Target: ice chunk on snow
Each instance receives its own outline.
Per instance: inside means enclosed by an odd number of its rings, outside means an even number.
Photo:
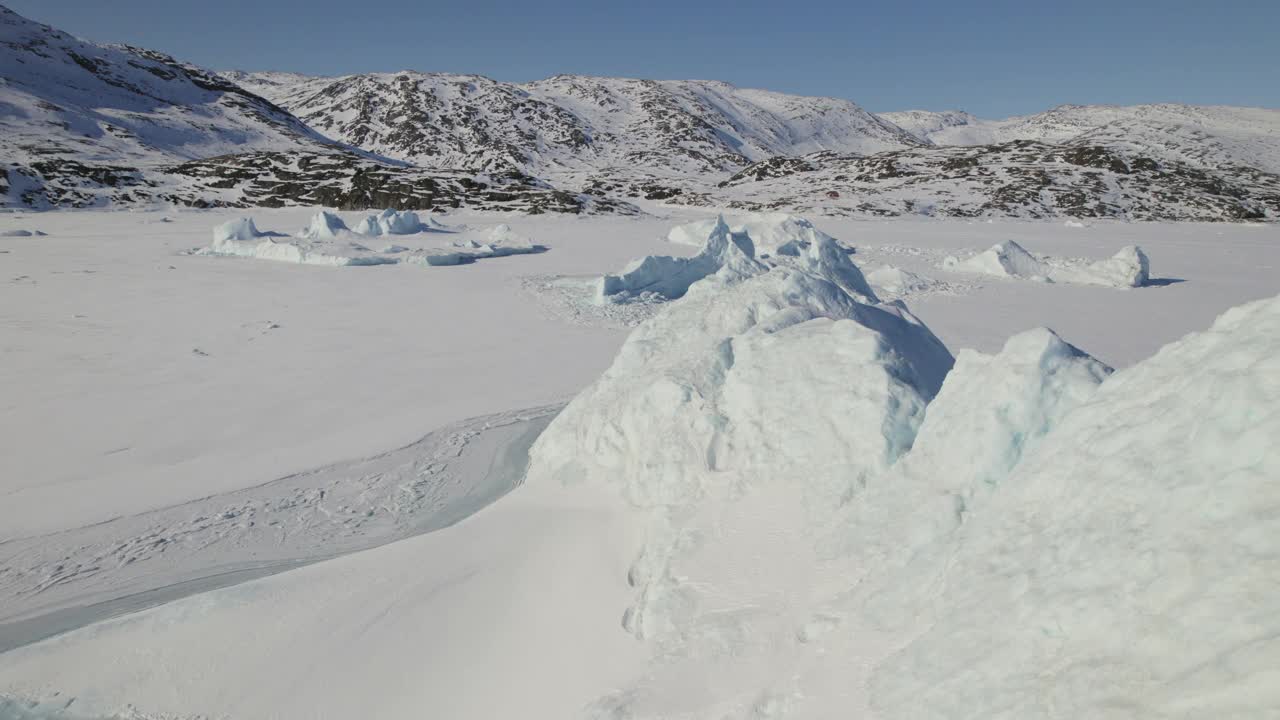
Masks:
[[[1051,271],[1051,278],[1056,282],[1067,282],[1125,288],[1145,285],[1149,279],[1149,261],[1145,253],[1136,246],[1127,246],[1108,259],[1085,265],[1066,264]]]
[[[1028,279],[1042,281],[1097,285],[1121,288],[1140,287],[1149,280],[1149,260],[1143,251],[1135,245],[1124,248],[1108,259],[1096,262],[1072,258],[1038,257],[1033,255],[1010,239],[964,260],[949,256],[943,263],[943,267],[950,270],[978,273],[1002,277]]]
[[[928,278],[894,266],[886,265],[878,268],[865,276],[867,281],[873,286],[897,295],[902,295],[927,289],[933,286],[933,281]]]
[[[852,507],[837,535],[837,543],[853,555],[852,565],[867,575],[859,584],[859,600],[868,623],[899,632],[903,623],[914,617],[929,594],[927,588],[945,566],[951,534],[998,489],[1011,470],[1075,409],[1086,402],[1112,370],[1043,327],[1014,336],[996,356],[961,350],[937,397],[929,405],[911,452],[891,472],[871,484],[859,505]],[[906,573],[899,567],[910,560],[912,569]]]
[[[1280,458],[1275,442],[1280,435],[1280,297],[1229,310],[1210,329],[1169,345],[1152,358],[1111,376],[1088,401],[1066,415],[955,538],[942,580],[930,586],[930,612],[919,622],[924,634],[880,666],[871,685],[879,715],[887,718],[958,717],[1017,718],[1039,716],[1052,707],[1065,717],[1265,717],[1279,705],[1280,615],[1274,590],[1280,566]]]
[[[988,249],[966,260],[947,262],[947,266],[958,270],[1004,277],[1013,277],[1044,280],[1048,277],[1048,268],[1013,240],[1008,240],[997,244]]]
[[[219,242],[233,241],[251,241],[266,235],[258,231],[251,217],[243,217],[231,220],[217,226],[213,230],[213,241],[216,246]]]
[[[732,234],[726,224],[720,218],[700,253],[690,258],[681,258],[665,256],[648,256],[629,265],[618,275],[605,275],[599,280],[598,295],[603,302],[624,302],[631,299],[653,295],[666,299],[681,298],[693,283],[720,271],[740,277],[744,277],[764,272],[767,268],[753,259],[753,253],[745,236]]]
[[[294,238],[276,240],[279,235],[259,232],[248,217],[214,229],[215,240],[210,246],[196,250],[194,254],[233,256],[306,264],[338,266],[395,264],[401,262],[435,266],[459,265],[479,259],[540,252],[546,248],[534,244],[504,224],[494,227],[481,243],[471,238],[441,247],[428,247],[388,244],[379,252],[357,241],[361,236],[348,230],[339,216],[323,211],[313,216],[307,227]],[[373,223],[380,235],[385,228],[403,229],[418,222],[416,214],[385,211],[382,215],[369,217],[387,219],[386,226]]]
[[[392,235],[408,235],[443,227],[433,221],[429,224],[422,222],[417,213],[410,211],[397,211],[393,209],[386,209],[375,215],[371,215],[364,217],[355,228],[355,232],[369,236]]]
[[[725,219],[732,233],[746,233],[752,238],[758,255],[771,255],[789,244],[798,243],[816,244],[822,240],[834,240],[830,236],[819,230],[807,219],[785,213],[752,213]],[[674,243],[701,247],[714,230],[719,219],[715,218],[690,222],[674,227],[668,232],[667,240]]]
[[[833,239],[815,230],[808,221],[783,214],[754,216],[752,231],[733,231],[722,217],[716,220],[699,253],[691,258],[648,256],[631,264],[620,275],[605,275],[599,282],[599,299],[606,302],[626,302],[636,299],[674,299],[683,296],[694,282],[716,273],[740,278],[757,274],[777,265],[795,267],[831,280],[847,292],[872,302],[877,298],[857,268],[848,257],[848,252]],[[682,226],[686,234],[701,230],[701,223]],[[759,244],[752,232],[757,232],[765,240]]]
[[[299,237],[307,239],[333,239],[350,232],[342,219],[335,214],[325,211],[320,211],[312,217],[307,227],[298,233]]]
[[[811,526],[855,495],[867,478],[885,470],[910,447],[929,399],[936,393],[953,360],[944,346],[900,305],[873,305],[829,279],[792,266],[763,267],[735,242],[722,222],[708,246],[732,255],[740,272],[714,272],[688,287],[684,297],[637,327],[608,371],[563,411],[534,445],[529,483],[591,480],[617,489],[639,512],[646,542],[628,575],[638,592],[623,621],[630,632],[669,648],[698,646],[687,638],[705,631],[708,638],[738,631],[718,625],[715,596],[728,587],[747,595],[734,598],[773,627],[790,573],[785,571],[745,589],[730,576],[745,558],[723,543],[699,555],[695,542],[729,528],[789,541],[770,552],[792,552]],[[766,523],[755,503],[735,505],[732,499],[769,487],[759,498],[781,499]],[[718,568],[688,584],[678,578],[705,561]],[[715,517],[715,532],[704,524]]]
[[[0,231],[0,237],[23,237],[44,236],[47,234],[38,230],[34,231],[25,229],[16,229],[12,230]]]

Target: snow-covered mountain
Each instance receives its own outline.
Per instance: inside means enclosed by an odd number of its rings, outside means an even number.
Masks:
[[[0,5],[0,148],[9,162],[0,172],[0,206],[73,207],[168,203],[200,206],[322,204],[349,210],[391,206],[412,209],[470,206],[522,211],[633,212],[638,199],[684,205],[883,215],[918,214],[1038,217],[1077,216],[1183,220],[1234,220],[1280,218],[1280,110],[1174,105],[1064,106],[1035,115],[990,122],[960,111],[871,114],[848,100],[796,96],[708,81],[666,81],[562,75],[519,85],[473,75],[405,72],[325,78],[278,72],[209,72],[159,53],[132,47],[95,44],[21,17]]]
[[[778,155],[795,155],[824,150],[864,154],[925,144],[913,136],[846,100],[795,96],[707,81],[662,81],[563,75],[527,84],[504,83],[480,76],[409,72],[357,75],[335,78],[309,78],[290,74],[229,72],[223,76],[286,107],[322,133],[364,149],[426,167],[495,170],[515,169],[541,176],[618,166],[676,175],[729,173],[751,162]]]
[[[486,176],[403,167],[326,138],[277,105],[219,76],[160,53],[133,47],[94,44],[25,18],[0,5],[0,148],[7,165],[0,170],[0,204],[33,207],[89,206],[157,202],[199,206],[319,203],[351,209],[391,205],[416,209],[470,204],[507,209],[580,211],[599,202],[560,193],[525,175]]]
[[[1133,220],[1255,220],[1280,217],[1280,176],[1245,166],[1227,166],[1217,169],[1159,156],[1136,144],[1090,144],[1083,140],[1063,145],[1019,139],[991,145],[917,148],[862,156],[827,153],[755,163],[724,181],[714,194],[688,198],[706,204],[753,210],[788,208],[829,214],[916,215],[963,217],[1097,217]]]
[[[1167,104],[1129,105],[1063,105],[1041,113],[998,120],[983,120],[961,111],[932,112],[914,111],[883,113],[881,117],[906,129],[921,140],[937,145],[980,145],[1024,140],[1073,145],[1099,145],[1139,152],[1160,159],[1174,160],[1215,169],[1225,166],[1245,166],[1280,174],[1280,110],[1244,107]]]

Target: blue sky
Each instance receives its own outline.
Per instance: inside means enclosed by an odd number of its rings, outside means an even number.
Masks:
[[[0,0],[21,14],[98,42],[130,42],[212,68],[265,69],[330,74],[408,69],[478,73],[502,80],[526,81],[564,72],[654,78],[705,78],[788,92],[848,98],[871,110],[962,108],[986,118],[1033,112],[1063,103],[1191,102],[1280,107],[1280,0],[1109,0],[988,0],[706,2],[661,0],[627,2],[526,1],[309,0],[305,3],[255,0]]]

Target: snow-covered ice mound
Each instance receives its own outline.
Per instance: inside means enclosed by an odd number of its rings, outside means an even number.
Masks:
[[[635,596],[623,626],[649,646],[653,663],[634,684],[610,693],[597,705],[605,717],[746,717],[762,707],[788,717],[858,716],[870,708],[884,718],[974,718],[1067,717],[1257,717],[1280,701],[1272,673],[1280,660],[1280,599],[1269,589],[1280,569],[1280,452],[1280,298],[1229,311],[1208,333],[1191,336],[1118,375],[1045,329],[1017,335],[995,356],[963,352],[934,397],[929,373],[907,370],[908,359],[927,369],[935,355],[916,332],[874,331],[863,304],[848,316],[813,277],[779,268],[732,286],[710,278],[634,333],[608,372],[569,406],[535,445],[529,481],[617,487],[644,520],[635,562],[626,571]],[[869,698],[856,692],[862,667],[871,667]]]
[[[368,215],[357,224],[355,231],[360,234],[369,236],[392,235],[407,235],[436,230],[443,230],[447,228],[430,217],[424,223],[414,211],[397,211],[393,209],[386,209],[375,215]]]
[[[253,241],[268,235],[258,230],[252,218],[244,217],[230,220],[217,226],[213,230],[213,241],[215,245],[221,242],[235,241],[242,242]]]
[[[866,279],[869,284],[890,294],[899,296],[919,293],[928,290],[936,285],[936,281],[904,269],[889,265],[884,265],[866,274]]]
[[[350,233],[332,227],[335,220],[339,225],[342,221],[329,213],[321,212],[313,218],[308,227],[295,238],[285,238],[275,234],[260,232],[251,218],[243,218],[225,223],[214,228],[212,245],[194,251],[199,255],[232,256],[305,264],[336,266],[390,264],[397,260],[373,251],[357,242],[345,239]]]
[[[946,258],[942,265],[944,269],[1010,278],[1028,279],[1037,281],[1097,285],[1121,288],[1141,287],[1149,280],[1149,259],[1138,246],[1126,246],[1109,259],[1098,261],[1033,255],[1010,239],[963,260],[953,257]]]
[[[728,279],[754,275],[770,267],[787,266],[818,274],[835,282],[845,291],[863,299],[874,300],[875,296],[860,272],[848,257],[848,251],[832,238],[818,231],[806,220],[783,214],[756,215],[753,223],[736,232],[721,217],[713,221],[702,240],[700,253],[692,257],[647,256],[630,264],[620,274],[602,276],[599,285],[599,301],[613,303],[675,299],[682,297],[693,283],[716,273]],[[687,235],[704,230],[704,223],[693,223],[676,229]]]
[[[298,233],[299,238],[318,240],[323,239],[335,239],[351,232],[342,219],[335,214],[327,211],[320,211],[313,216],[307,227]]]
[[[704,244],[720,220],[724,219],[733,233],[744,233],[750,236],[755,244],[757,254],[768,255],[777,252],[779,248],[790,243],[800,242],[814,244],[824,239],[829,240],[834,239],[819,230],[807,219],[781,212],[775,213],[752,213],[726,218],[710,218],[680,225],[671,229],[667,236],[669,242],[700,247]]]
[[[480,259],[541,252],[544,248],[517,234],[506,224],[495,226],[486,233],[459,230],[449,232],[450,241],[442,244],[442,234],[430,231],[444,228],[438,222],[424,223],[412,212],[385,211],[381,215],[368,217],[376,231],[372,235],[350,230],[337,214],[321,211],[312,217],[307,226],[294,237],[260,232],[249,217],[222,224],[214,229],[212,245],[196,250],[195,254],[245,257],[305,264],[339,266],[407,263],[436,266],[459,265]],[[393,233],[398,238],[395,244],[381,242],[379,247],[372,247],[372,237]],[[398,231],[417,228],[407,234]]]
[[[930,573],[909,562],[899,574],[898,598],[924,598],[916,624],[924,633],[878,667],[872,686],[876,702],[889,718],[1143,717],[1252,718],[1271,716],[1280,704],[1280,602],[1274,588],[1280,573],[1280,369],[1280,297],[1227,311],[1210,329],[1169,345],[1152,358],[1112,376],[1091,397],[1063,417],[944,545],[927,553]]]

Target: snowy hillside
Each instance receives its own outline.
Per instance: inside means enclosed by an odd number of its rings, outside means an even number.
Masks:
[[[26,19],[0,5],[0,149],[7,162],[0,174],[0,206],[54,207],[170,203],[193,206],[315,204],[354,208],[399,207],[423,208],[474,205],[512,209],[579,212],[599,206],[599,202],[553,191],[534,179],[518,174],[493,177],[405,168],[329,140],[271,102],[219,76],[155,52],[134,47],[97,45]]]
[[[698,198],[697,204],[759,210],[784,208],[838,214],[1053,218],[1058,217],[1107,217],[1130,220],[1253,220],[1280,217],[1280,175],[1242,166],[1220,169],[1149,155],[1143,150],[1087,144],[1083,140],[1064,145],[1021,140],[989,145],[920,148],[861,156],[821,153],[780,163],[770,160],[750,166],[721,183],[719,188]]]
[[[920,139],[937,145],[982,145],[1024,140],[1073,145],[1096,145],[1142,153],[1163,160],[1184,162],[1212,169],[1241,165],[1280,174],[1280,110],[1243,107],[1154,104],[1129,106],[1097,105],[1063,105],[1041,113],[998,120],[982,120],[960,111],[935,112],[917,111],[881,113],[881,117],[906,129]]]
[[[869,113],[848,100],[790,95],[708,81],[651,80],[562,75],[520,85],[478,76],[407,71],[324,78],[283,72],[208,72],[153,51],[85,42],[0,8],[0,147],[10,162],[0,175],[0,206],[36,208],[148,205],[233,206],[326,205],[342,209],[474,207],[535,212],[639,212],[645,201],[685,206],[884,216],[921,214],[972,217],[1110,217],[1134,220],[1254,220],[1280,217],[1280,110],[1173,105],[1061,107],[1035,115],[988,122],[962,112]]]
[[[826,150],[864,154],[921,144],[913,137],[846,100],[794,96],[706,81],[660,81],[563,75],[523,85],[495,81],[483,76],[409,72],[314,79],[279,73],[223,73],[226,77],[281,104],[321,132],[365,149],[426,167],[494,170],[515,169],[552,178],[560,171],[626,166],[670,174],[712,174],[734,170],[756,159]]]

